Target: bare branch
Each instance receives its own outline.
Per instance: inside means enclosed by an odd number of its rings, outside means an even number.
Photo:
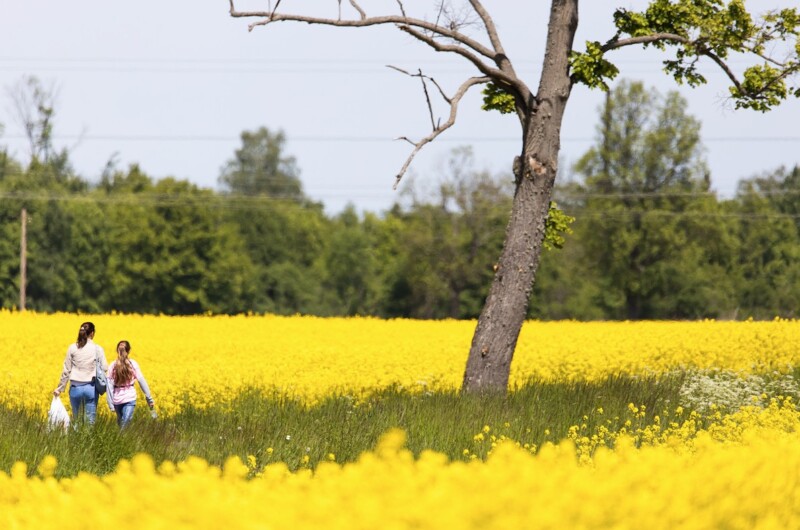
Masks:
[[[455,123],[458,104],[470,87],[490,82],[496,82],[514,95],[518,102],[518,113],[536,112],[536,100],[528,87],[515,73],[508,58],[504,54],[494,22],[478,0],[470,0],[471,7],[479,15],[488,34],[492,49],[458,30],[465,25],[479,23],[455,14],[449,24],[439,25],[439,20],[434,22],[407,16],[402,0],[396,0],[402,15],[367,16],[354,0],[350,0],[351,4],[361,15],[360,19],[340,19],[292,14],[276,13],[276,10],[240,12],[235,9],[233,0],[229,0],[231,17],[262,19],[249,25],[249,30],[275,22],[294,22],[339,27],[365,27],[381,25],[392,25],[405,32],[437,51],[454,53],[464,58],[474,65],[483,76],[470,78],[463,82],[452,98],[447,96],[441,86],[432,78],[423,74],[420,69],[416,75],[393,66],[389,67],[410,76],[420,78],[428,107],[433,132],[417,142],[401,137],[415,147],[396,176],[395,190],[414,158],[421,148],[432,141]],[[449,118],[444,122],[435,120],[427,81],[433,84],[450,107]],[[451,13],[442,2],[439,16],[450,17]]]
[[[755,46],[751,47],[745,47],[745,49],[764,60],[765,61],[770,63],[780,68],[785,68],[788,66],[785,62],[781,62],[763,53],[758,51]]]
[[[435,21],[435,26],[443,26],[455,31],[459,31],[466,27],[479,25],[477,18],[473,18],[473,9],[467,9],[462,6],[460,10],[453,7],[453,0],[439,0],[437,3],[437,13]]]
[[[444,12],[445,8],[444,2],[440,1],[438,4],[438,10],[437,15],[435,20],[435,24],[438,26]]]
[[[451,99],[446,95],[441,87],[436,81],[434,78],[426,76],[429,81],[438,89],[440,94],[444,100],[448,102],[449,105],[451,103]]]
[[[517,76],[512,73],[507,73],[496,68],[490,67],[473,54],[463,48],[456,46],[443,44],[413,28],[401,24],[400,29],[408,33],[438,51],[455,53],[461,55],[471,62],[485,75],[496,81],[501,81],[510,88],[517,91],[521,99],[526,105],[533,99],[529,89]]]
[[[270,18],[274,17],[275,13],[276,13],[277,9],[280,4],[282,0],[277,0],[274,8],[271,9],[272,15]]]
[[[495,57],[495,64],[504,72],[517,79],[517,76],[507,55],[506,55],[493,20],[480,1],[481,0],[470,0],[470,3],[481,18],[490,40],[494,49],[498,53]]]
[[[437,127],[428,135],[417,142],[414,142],[405,137],[398,138],[405,140],[414,145],[414,149],[405,162],[396,177],[396,181],[392,188],[396,190],[399,183],[415,156],[424,146],[432,141],[442,133],[454,125],[456,118],[459,103],[470,87],[479,84],[487,83],[491,81],[491,77],[472,77],[464,82],[459,88],[456,93],[451,99],[450,112],[448,119],[445,123]]]
[[[361,20],[366,20],[367,16],[364,10],[359,6],[355,0],[350,0],[350,3],[354,9],[356,9],[359,13]]]
[[[435,120],[432,105],[425,80],[425,75],[424,77],[421,71],[422,70],[418,70],[418,75],[420,78],[423,88],[424,93],[426,98],[426,102],[429,110],[429,114],[431,122],[432,130],[436,130],[437,126]]]
[[[235,10],[233,0],[229,0],[230,6],[230,16],[237,18],[264,18],[258,22],[252,23],[247,27],[251,32],[255,27],[264,26],[273,22],[281,22],[286,21],[342,27],[364,27],[391,24],[418,28],[455,41],[492,61],[496,61],[496,53],[479,42],[458,31],[442,26],[438,26],[428,21],[406,16],[391,15],[371,17],[364,16],[358,20],[340,20],[328,18],[289,14],[277,14],[274,9],[267,11],[240,12]],[[363,15],[363,10],[358,11]]]
[[[386,65],[387,67],[395,70],[411,77],[422,77],[426,79],[432,83],[438,90],[441,96],[448,104],[451,103],[451,99],[446,95],[441,87],[435,79],[422,73],[420,70],[418,74],[413,74],[401,68],[391,65]]]
[[[483,22],[485,28],[494,49],[498,54],[505,55],[501,42],[500,42],[496,27],[491,17],[479,0],[470,0],[470,3],[475,11],[477,12]]]
[[[397,71],[406,75],[411,76],[413,77],[414,75],[403,69],[399,67],[392,65],[386,65],[386,67]]]
[[[432,37],[421,32],[408,25],[399,25],[399,29],[408,33],[438,51],[445,52],[451,52],[462,56],[471,62],[483,73],[487,75],[493,69],[481,60],[481,59],[464,48],[456,45],[444,44],[436,40]],[[501,73],[498,69],[497,73]]]
[[[402,16],[405,17],[407,16],[403,5],[401,1],[402,0],[397,0]]]
[[[741,83],[734,73],[724,61],[719,57],[715,54],[706,50],[701,53],[714,61],[727,76],[731,81],[740,93],[745,93],[741,84]]]
[[[645,44],[667,40],[687,44],[692,44],[691,40],[680,35],[668,33],[654,33],[654,34],[624,39],[620,39],[614,38],[609,41],[600,48],[604,52],[632,45]]]
[[[386,66],[411,77],[416,77],[420,78],[428,107],[432,128],[434,131],[437,127],[434,116],[432,105],[426,83],[426,79],[434,80],[425,75],[419,69],[417,74],[412,74],[405,70],[391,65]],[[442,92],[442,97],[450,104],[450,100]],[[441,94],[441,88],[436,84],[437,88],[439,88]]]

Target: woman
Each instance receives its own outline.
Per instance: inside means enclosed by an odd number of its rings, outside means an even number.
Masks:
[[[94,343],[95,327],[92,322],[84,322],[80,327],[76,343],[70,345],[65,358],[59,384],[52,394],[57,397],[65,390],[68,379],[70,383],[69,395],[73,418],[77,422],[83,415],[89,424],[94,424],[96,416],[97,397],[92,378],[96,377],[98,360],[102,370],[107,370],[107,364],[102,347]]]
[[[123,428],[128,424],[133,416],[137,395],[133,383],[138,382],[151,410],[154,406],[154,401],[151,396],[149,388],[137,362],[129,358],[131,347],[129,341],[123,340],[117,344],[117,359],[109,366],[107,375],[109,388],[107,399],[111,411],[116,413],[119,427]]]

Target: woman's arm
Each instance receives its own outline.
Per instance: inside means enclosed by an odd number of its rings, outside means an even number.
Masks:
[[[62,371],[58,385],[53,393],[56,397],[65,390],[67,382],[71,372],[72,366],[72,362],[71,347],[69,347],[63,365]]]
[[[96,344],[98,359],[99,357],[101,369],[105,372],[109,371],[108,370],[108,364],[106,360],[104,351],[102,347]]]

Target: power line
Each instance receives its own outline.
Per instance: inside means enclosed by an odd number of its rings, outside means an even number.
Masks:
[[[323,195],[316,197],[308,197],[306,202],[296,202],[286,198],[262,195],[258,196],[232,195],[220,193],[205,189],[199,194],[183,193],[179,195],[152,193],[129,193],[109,195],[92,194],[78,195],[62,195],[33,192],[0,192],[0,201],[57,202],[114,205],[126,205],[173,208],[177,207],[196,208],[207,208],[244,211],[253,209],[272,210],[283,208],[307,209],[306,205],[318,200],[333,198],[341,198],[341,196]],[[344,197],[353,199],[388,198],[384,195],[349,194]]]
[[[31,201],[108,204],[124,204],[155,207],[201,207],[230,210],[274,209],[280,206],[291,208],[305,209],[305,205],[284,198],[269,196],[252,196],[219,193],[204,189],[205,193],[197,194],[129,193],[113,195],[90,194],[78,195],[60,195],[37,192],[0,192],[0,201],[22,200]],[[722,219],[759,220],[800,220],[800,214],[793,214],[773,212],[766,213],[734,212],[672,211],[652,209],[636,211],[591,211],[565,212],[581,219],[624,219],[639,216],[649,216],[679,218]],[[800,193],[800,190],[793,190],[794,193]],[[359,195],[349,195],[354,198]]]
[[[367,59],[350,58],[336,59],[311,59],[306,57],[268,58],[253,59],[237,58],[203,58],[181,57],[172,58],[156,57],[67,57],[17,56],[0,56],[0,63],[5,62],[38,63],[44,62],[71,63],[101,63],[124,64],[149,63],[164,64],[247,64],[264,65],[287,64],[355,64],[383,65],[390,63],[449,64],[461,60],[456,58],[444,59],[440,57],[433,56],[423,59],[395,58]],[[654,60],[646,59],[633,59],[627,58],[614,61],[619,64],[653,64]],[[521,65],[530,66],[539,65],[540,61],[531,59],[527,60],[514,61],[514,65]],[[732,59],[727,64],[749,64],[749,61],[742,59]]]
[[[80,200],[108,202],[113,202],[119,200],[131,200],[135,202],[142,198],[149,200],[180,201],[188,197],[193,198],[201,197],[203,193],[214,193],[216,197],[230,201],[249,202],[253,203],[264,202],[285,201],[285,198],[266,195],[244,195],[222,192],[207,188],[197,188],[201,195],[183,194],[179,195],[166,193],[136,192],[116,195],[112,194],[104,196],[79,195],[30,192],[0,191],[0,199],[63,200]],[[672,191],[657,192],[601,193],[594,193],[590,192],[573,194],[554,191],[554,199],[613,199],[680,198],[698,199],[703,198],[717,198],[717,192],[713,191],[684,192]],[[371,194],[358,193],[354,194],[345,190],[326,190],[322,197],[338,197],[378,198],[399,193],[392,191],[386,193],[378,192]],[[800,195],[800,189],[786,189],[754,192],[755,196],[762,197],[796,195]],[[279,181],[268,177],[264,181]]]
[[[239,136],[192,134],[158,135],[147,134],[56,134],[51,137],[55,140],[114,141],[139,142],[236,142],[241,141]],[[396,138],[373,135],[369,136],[357,136],[301,135],[287,138],[287,142],[337,142],[356,143],[379,142],[396,142]],[[800,142],[800,136],[767,136],[761,137],[749,136],[703,137],[702,142]],[[520,142],[520,137],[487,137],[473,136],[471,137],[445,137],[437,138],[436,142]],[[561,142],[594,142],[597,138],[589,137],[567,137],[561,138]],[[0,140],[4,138],[16,140],[26,140],[28,136],[18,133],[0,136]]]
[[[641,199],[654,198],[702,198],[717,197],[717,191],[685,191],[635,192],[601,193],[587,192],[579,192],[573,193],[568,191],[554,190],[553,194],[555,198],[562,199],[588,200],[589,199],[622,199],[637,198]],[[777,190],[769,190],[754,191],[755,196],[774,196],[793,195],[800,194],[800,189],[781,189]]]
[[[662,210],[644,210],[635,212],[630,211],[616,212],[587,212],[583,211],[579,213],[571,212],[566,213],[577,217],[576,222],[581,219],[592,218],[626,219],[638,216],[647,216],[680,218],[719,219],[762,220],[795,220],[800,219],[800,214],[772,213],[756,214],[758,213],[734,212],[727,213],[719,212],[702,212],[688,211],[674,212]]]

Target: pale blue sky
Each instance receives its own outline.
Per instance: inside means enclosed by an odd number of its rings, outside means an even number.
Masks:
[[[418,139],[429,132],[429,119],[419,82],[384,67],[389,64],[430,74],[450,92],[475,71],[458,57],[439,54],[390,27],[361,30],[278,24],[247,31],[248,20],[229,18],[227,0],[142,0],[134,2],[39,0],[0,0],[0,88],[12,87],[23,75],[34,75],[59,87],[56,145],[72,147],[74,167],[85,177],[96,180],[107,160],[116,153],[121,168],[137,161],[152,177],[182,177],[205,187],[215,187],[220,168],[238,146],[241,131],[262,126],[286,131],[287,153],[296,156],[306,194],[325,203],[328,212],[337,212],[350,201],[363,210],[383,211],[399,196],[392,189],[394,177],[410,150],[408,143],[392,140],[400,135]],[[726,79],[709,65],[705,70],[710,84],[700,89],[679,88],[661,70],[653,55],[626,51],[617,56],[622,78],[639,80],[663,93],[677,88],[689,101],[689,111],[701,120],[713,186],[723,196],[732,196],[738,179],[800,161],[800,101],[794,100],[768,114],[734,110],[726,100]],[[481,111],[479,90],[463,100],[458,124],[421,152],[411,169],[420,178],[432,174],[451,148],[472,144],[478,167],[495,172],[507,171],[520,146],[516,118]],[[547,15],[547,3],[496,1],[484,2],[497,23],[508,54],[533,88],[537,87]],[[591,145],[603,94],[578,85],[570,100],[562,132],[562,163],[572,164]],[[612,34],[611,15],[615,6],[640,7],[644,2],[583,1],[577,42],[606,39]],[[6,125],[0,142],[21,158],[27,157],[20,129],[11,116],[9,100],[4,91],[0,103],[0,122]],[[362,2],[370,14],[396,10],[396,1]],[[335,13],[334,0],[303,0],[302,4]],[[421,15],[433,2],[405,1],[407,11]],[[237,3],[238,9],[263,9],[267,0]],[[774,1],[749,1],[756,10],[774,6]],[[300,0],[282,0],[287,10]],[[448,109],[440,105],[437,110],[444,117]]]

